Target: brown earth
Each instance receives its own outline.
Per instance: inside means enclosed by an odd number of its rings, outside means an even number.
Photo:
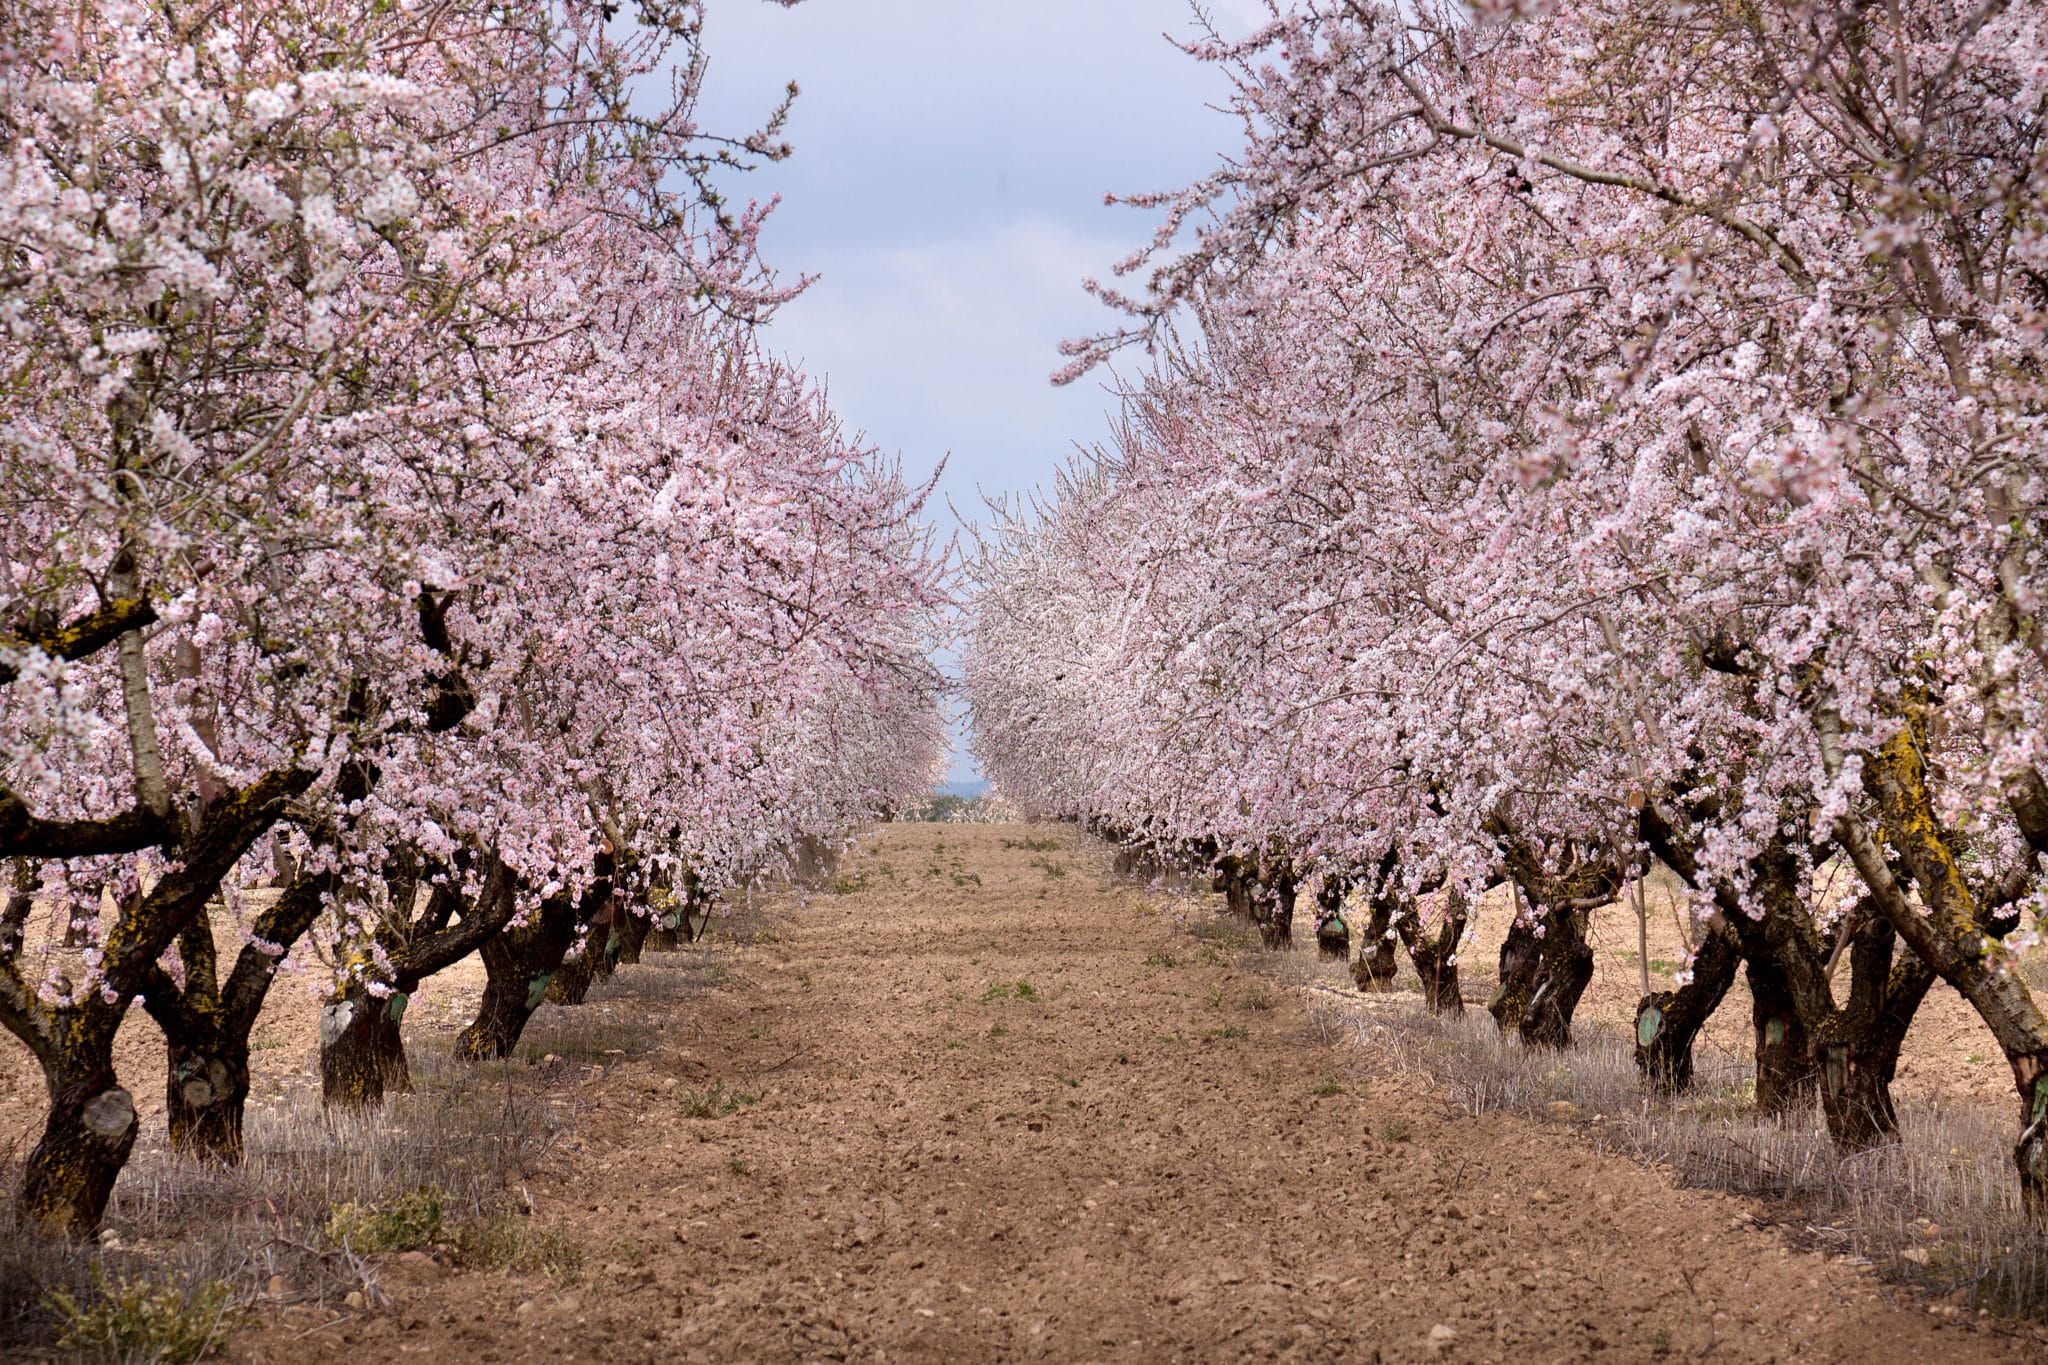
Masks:
[[[897,825],[874,837],[832,893],[772,915],[771,931],[726,954],[723,985],[690,1003],[647,1005],[655,1046],[574,1084],[574,1133],[525,1186],[535,1227],[563,1231],[588,1251],[577,1281],[444,1268],[415,1255],[385,1267],[389,1306],[365,1312],[288,1308],[233,1343],[238,1360],[307,1362],[433,1357],[451,1361],[1448,1359],[2039,1360],[2038,1334],[1940,1316],[1838,1260],[1794,1250],[1742,1221],[1743,1201],[1676,1189],[1661,1174],[1593,1153],[1563,1133],[1500,1116],[1472,1120],[1414,1078],[1371,1075],[1374,1059],[1315,1028],[1298,993],[1188,935],[1155,895],[1111,880],[1098,853],[1043,827]],[[719,1118],[686,1118],[687,1101],[714,1093],[745,1096]]]

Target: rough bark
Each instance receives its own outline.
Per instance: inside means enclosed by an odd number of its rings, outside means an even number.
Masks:
[[[26,1219],[55,1231],[85,1233],[95,1228],[134,1139],[133,1101],[115,1079],[111,1060],[114,1035],[144,983],[160,972],[159,959],[203,911],[227,872],[274,823],[285,801],[309,787],[316,774],[289,770],[269,774],[173,820],[182,832],[174,847],[177,857],[148,891],[125,899],[101,943],[103,985],[74,1006],[45,1005],[22,979],[10,957],[0,958],[0,1022],[37,1057],[51,1102],[42,1137],[26,1163],[20,1201]]]
[[[1913,953],[1896,956],[1897,936],[1891,924],[1871,908],[1860,908],[1849,946],[1851,980],[1848,1005],[1814,1033],[1823,1115],[1839,1151],[1856,1152],[1897,1139],[1897,1118],[1891,1094],[1899,1053],[1910,1023],[1936,976],[1932,968]]]
[[[1577,1004],[1593,974],[1593,953],[1585,937],[1589,912],[1565,908],[1544,914],[1534,925],[1519,916],[1501,950],[1499,986],[1489,1009],[1502,1031],[1515,1030],[1527,1045],[1555,1048],[1569,1047],[1571,1022]]]
[[[382,1103],[388,1091],[404,1093],[411,1089],[409,1068],[400,1027],[409,998],[402,990],[380,997],[355,984],[322,1007],[320,1026],[323,1101],[330,1105],[354,1108],[371,1107]]]
[[[621,940],[614,925],[611,900],[607,899],[587,923],[580,925],[570,951],[554,974],[546,994],[548,1002],[566,1006],[577,1006],[585,1002],[590,986],[612,974]]]
[[[171,1146],[190,1155],[213,1159],[229,1165],[239,1163],[243,1154],[243,1119],[250,1085],[249,1048],[245,1037],[224,1037],[212,1048],[195,1048],[177,1043],[167,1043],[167,1075],[166,1109]]]
[[[1446,897],[1446,904],[1435,935],[1426,933],[1412,904],[1395,916],[1395,925],[1420,980],[1425,1006],[1437,1014],[1462,1014],[1463,1006],[1457,971],[1457,950],[1464,933],[1467,915],[1464,899],[1454,893]]]
[[[1654,992],[1641,998],[1635,1014],[1635,1061],[1647,1085],[1663,1094],[1679,1094],[1690,1088],[1694,1073],[1694,1047],[1698,1034],[1732,987],[1740,962],[1740,952],[1732,932],[1717,926],[1704,937],[1690,964],[1691,980],[1675,990]]]
[[[232,1165],[241,1161],[243,1117],[249,1088],[250,1037],[283,954],[268,953],[256,943],[274,944],[288,951],[316,919],[332,880],[324,876],[294,881],[251,928],[252,942],[241,951],[224,984],[217,982],[210,921],[203,914],[179,940],[184,979],[182,987],[159,971],[145,985],[144,1005],[165,1036],[167,1053],[166,1099],[171,1145],[190,1156]]]
[[[1398,971],[1398,961],[1393,926],[1393,903],[1386,895],[1376,895],[1371,902],[1371,913],[1353,970],[1354,980],[1361,991],[1371,992],[1391,989]]]
[[[618,928],[619,942],[617,961],[619,965],[633,965],[639,963],[652,930],[652,922],[642,910],[636,907],[627,910],[619,916]]]
[[[19,1206],[26,1220],[53,1234],[85,1236],[96,1230],[140,1128],[131,1094],[116,1080],[111,1049],[121,1013],[105,1009],[83,1011],[76,1020],[70,1043],[47,1078],[51,1102],[40,1137],[26,1162]]]
[[[466,1060],[484,1060],[510,1055],[533,1012],[540,1006],[575,937],[579,923],[587,923],[611,894],[609,859],[600,859],[600,875],[580,901],[565,891],[547,899],[530,916],[527,923],[500,933],[485,943],[481,952],[488,977],[477,1017],[456,1040],[455,1055]]]
[[[1925,914],[1906,896],[1871,831],[1851,813],[1838,817],[1834,832],[1852,857],[1875,905],[1921,959],[1969,1000],[1996,1037],[2012,1071],[2018,1102],[2020,1129],[2013,1157],[2025,1207],[2048,1217],[2048,1020],[1995,938],[1998,921],[1966,879],[1953,835],[1941,826],[1925,773],[1925,713],[1916,707],[1898,736],[1863,763],[1864,788],[1877,807],[1879,827],[1918,889]],[[1839,721],[1823,712],[1817,718],[1829,771],[1841,770]]]
[[[1746,956],[1747,983],[1751,994],[1757,1075],[1755,1087],[1757,1108],[1764,1114],[1780,1113],[1811,1101],[1818,1084],[1808,1032],[1782,963],[1754,948]]]
[[[389,872],[390,907],[373,934],[380,952],[368,955],[368,962],[383,964],[379,975],[363,977],[329,1002],[322,1012],[321,1049],[323,1100],[330,1105],[358,1108],[380,1105],[388,1092],[410,1091],[410,1071],[402,1031],[404,1012],[421,982],[456,962],[501,933],[516,910],[516,882],[507,868],[494,855],[484,859],[482,882],[474,898],[465,900],[459,889],[463,875],[474,870],[473,858],[465,854],[453,869],[413,860]],[[416,918],[420,889],[431,887]]]
[[[1326,877],[1317,892],[1316,938],[1319,956],[1333,961],[1348,961],[1350,957],[1350,928],[1344,913],[1344,905],[1350,888],[1348,883],[1339,879]]]

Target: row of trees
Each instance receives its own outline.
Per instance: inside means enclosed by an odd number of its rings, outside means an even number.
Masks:
[[[303,971],[323,996],[322,1057],[329,1100],[367,1104],[404,1079],[403,1005],[422,979],[480,951],[490,980],[464,1055],[503,1055],[548,990],[573,997],[594,960],[698,914],[725,888],[793,861],[930,786],[941,749],[937,678],[925,658],[942,604],[942,553],[919,518],[926,494],[842,429],[813,383],[764,354],[751,331],[790,295],[757,258],[762,207],[732,208],[718,187],[725,174],[785,153],[778,114],[751,137],[718,138],[695,121],[704,68],[698,0],[643,0],[631,13],[597,0],[22,1],[0,15],[0,860],[0,1019],[41,1064],[51,1105],[20,1194],[27,1214],[54,1230],[95,1226],[139,1127],[114,1067],[114,1031],[139,1003],[166,1035],[171,1139],[202,1156],[238,1159],[252,1029],[281,968]]]
[[[1645,996],[1636,1032],[1649,1081],[1682,1088],[1694,1034],[1744,967],[1755,1003],[1760,1105],[1820,1101],[1844,1150],[1884,1140],[1895,1127],[1889,1085],[1905,1029],[1937,977],[1976,1007],[2010,1063],[2017,1103],[2016,1172],[2027,1203],[2048,1208],[2048,1021],[2015,965],[2042,911],[2048,811],[2044,342],[2048,337],[2048,13],[1992,0],[1540,5],[1294,0],[1250,39],[1192,45],[1232,73],[1248,142],[1219,172],[1182,193],[1141,199],[1165,215],[1153,244],[1120,267],[1142,287],[1092,286],[1130,322],[1072,346],[1068,379],[1135,344],[1154,355],[1111,446],[1072,468],[1040,507],[1001,509],[981,548],[966,674],[981,761],[1010,799],[1212,867],[1237,904],[1283,936],[1297,886],[1316,889],[1327,914],[1355,890],[1371,910],[1360,980],[1385,978],[1404,939],[1436,1005],[1456,1009],[1457,949],[1483,892],[1508,883],[1516,905],[1493,1013],[1531,1043],[1562,1044],[1591,968],[1586,919],[1661,859],[1690,887],[1696,950],[1677,990]]]

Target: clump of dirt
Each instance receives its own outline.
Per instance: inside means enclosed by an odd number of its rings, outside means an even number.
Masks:
[[[644,1047],[621,1050],[574,1088],[574,1131],[522,1186],[520,1224],[498,1235],[546,1242],[562,1254],[460,1269],[426,1257],[387,1270],[388,1308],[341,1313],[287,1308],[233,1342],[239,1360],[353,1361],[396,1354],[484,1360],[940,1359],[1789,1359],[2039,1359],[2039,1339],[1930,1312],[1838,1258],[1796,1249],[1757,1227],[1744,1200],[1675,1188],[1668,1178],[1519,1117],[1467,1114],[1420,1075],[1367,1078],[1368,1058],[1310,1019],[1300,994],[1241,967],[1234,944],[1185,934],[1157,897],[1112,879],[1102,855],[1044,827],[890,825],[822,893],[773,917],[701,997],[645,1003],[657,1031]]]

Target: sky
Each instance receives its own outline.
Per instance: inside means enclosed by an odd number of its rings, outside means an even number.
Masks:
[[[786,132],[796,155],[733,183],[741,197],[783,196],[764,238],[764,254],[782,271],[819,277],[770,324],[765,342],[825,382],[841,416],[920,478],[947,459],[939,493],[971,521],[983,514],[982,496],[1041,486],[1069,451],[1105,437],[1111,401],[1095,377],[1061,390],[1050,386],[1060,340],[1106,326],[1112,317],[1080,288],[1150,236],[1149,214],[1103,204],[1105,193],[1178,188],[1207,172],[1238,142],[1232,120],[1215,110],[1229,94],[1221,73],[1180,53],[1166,38],[1195,32],[1189,0],[805,0],[791,9],[761,0],[711,0],[704,41],[711,59],[702,122],[716,132],[755,128],[793,79],[802,89]],[[1263,9],[1256,0],[1209,5],[1226,31],[1244,31]],[[974,776],[957,731],[949,778]]]

